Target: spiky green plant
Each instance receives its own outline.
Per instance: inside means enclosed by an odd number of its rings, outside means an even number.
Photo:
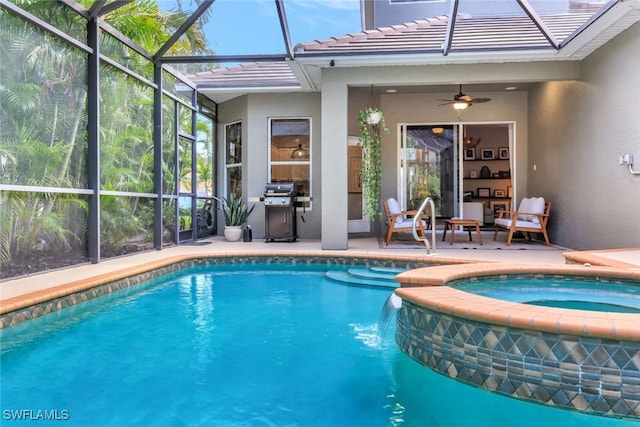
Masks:
[[[254,209],[256,205],[249,207],[242,197],[232,192],[228,198],[222,197],[214,197],[220,204],[219,208],[223,211],[226,226],[240,226],[244,224]]]

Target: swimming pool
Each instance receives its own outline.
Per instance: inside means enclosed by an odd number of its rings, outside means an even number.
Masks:
[[[325,277],[325,271],[349,266],[234,265],[191,268],[2,330],[2,412],[4,421],[37,416],[39,412],[69,418],[63,425],[156,425],[213,425],[385,426],[464,425],[489,426],[528,425],[622,426],[623,421],[552,409],[506,398],[454,381],[428,370],[401,353],[393,341],[393,328],[382,343],[377,338],[377,320],[392,289],[342,285]]]

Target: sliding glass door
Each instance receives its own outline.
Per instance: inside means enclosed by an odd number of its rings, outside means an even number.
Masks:
[[[458,125],[402,125],[399,158],[400,177],[399,194],[401,206],[406,209],[417,209],[427,196],[434,200],[437,216],[446,217],[455,216],[457,212],[456,197],[458,190]]]
[[[464,217],[464,202],[482,203],[484,210],[484,217],[479,219],[484,226],[492,223],[494,211],[510,208],[514,201],[515,190],[515,123],[509,122],[489,123],[467,123],[422,125],[412,124],[401,125],[398,160],[398,199],[404,209],[417,209],[427,197],[432,197],[436,206],[436,215],[443,218]]]

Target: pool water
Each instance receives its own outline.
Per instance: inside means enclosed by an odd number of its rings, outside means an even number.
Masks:
[[[2,330],[0,404],[5,425],[126,426],[465,426],[623,426],[625,421],[544,407],[492,394],[434,373],[401,353],[393,341],[394,325],[382,342],[377,336],[378,318],[392,290],[339,284],[324,278],[324,266],[315,267],[258,265],[196,268],[78,305]],[[65,417],[66,421],[31,421],[40,411]]]
[[[506,301],[550,307],[609,312],[640,313],[640,287],[629,284],[610,283],[591,280],[568,279],[564,280],[526,279],[500,280],[492,280],[488,279],[470,283],[457,284],[453,286],[463,291]]]

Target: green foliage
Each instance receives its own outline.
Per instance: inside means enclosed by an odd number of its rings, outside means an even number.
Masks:
[[[0,155],[0,184],[59,188],[86,189],[88,180],[87,95],[87,53],[0,7]],[[154,193],[153,109],[154,90],[103,62],[100,67],[100,186],[102,190]],[[21,265],[28,262],[38,241],[47,241],[44,250],[59,258],[73,252],[86,254],[89,196],[56,192],[4,192],[0,193],[0,271],[4,265]],[[140,245],[149,240],[153,224],[153,201],[149,198],[122,196],[101,196],[101,250],[117,253],[130,242]],[[156,52],[185,20],[186,12],[180,9],[169,11],[160,10],[157,0],[143,0],[130,3],[103,16],[104,20],[151,52]],[[35,0],[10,0],[15,4],[81,41],[86,43],[86,21],[61,2]],[[176,169],[174,102],[165,97],[163,104],[163,180],[165,194],[177,194],[175,179],[184,172],[185,182],[191,172]],[[102,54],[149,78],[143,70],[152,70],[152,63],[111,36],[101,34],[100,46]],[[171,49],[169,54],[209,53],[202,25],[197,22]],[[179,129],[191,130],[191,112],[186,110],[179,118]],[[165,88],[170,91],[178,84],[174,78],[165,83]],[[214,172],[210,166],[201,175],[212,178]],[[79,0],[80,4],[90,7],[95,0]]]
[[[242,197],[243,196],[239,196],[232,192],[228,198],[222,197],[213,197],[222,205],[218,208],[222,210],[225,220],[225,224],[229,226],[240,226],[244,224],[256,206],[252,205],[250,209]]]
[[[431,163],[427,163],[415,166],[415,171],[408,183],[407,194],[413,194],[414,196],[408,203],[407,209],[417,209],[426,197],[431,197],[435,204],[436,212],[440,212],[441,196],[441,187],[440,166],[438,161]]]
[[[380,203],[382,172],[381,145],[381,131],[389,133],[384,117],[379,109],[375,108],[366,108],[361,110],[358,119],[360,138],[360,143],[362,147],[363,155],[361,174],[361,180],[365,202],[363,210],[363,215],[369,216],[372,220],[378,218],[382,219],[382,214],[380,210]],[[368,116],[372,113],[379,113],[381,117],[380,123],[375,124],[368,122]]]

